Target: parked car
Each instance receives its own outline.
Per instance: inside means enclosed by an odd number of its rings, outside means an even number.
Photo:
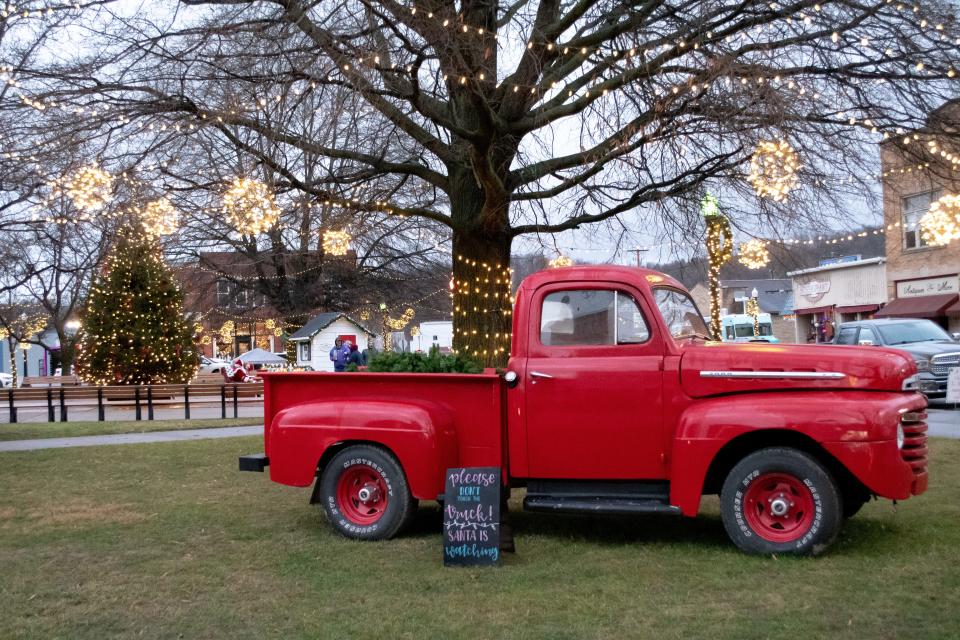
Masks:
[[[199,373],[203,373],[207,374],[212,373],[220,373],[223,371],[229,371],[231,365],[228,361],[216,358],[209,358],[201,355]]]
[[[892,318],[842,323],[837,329],[833,344],[844,345],[877,346],[891,347],[908,352],[914,359],[917,365],[919,390],[932,397],[940,397],[946,394],[948,376],[951,369],[960,365],[960,343],[954,339],[936,323],[925,319]]]
[[[264,452],[239,458],[241,471],[268,471],[273,482],[304,488],[316,482],[311,501],[324,508],[329,525],[347,537],[369,540],[391,538],[410,522],[419,500],[436,500],[444,490],[445,470],[456,467],[499,467],[502,471],[504,499],[512,487],[525,487],[524,509],[552,513],[698,515],[703,494],[719,494],[722,521],[733,543],[750,554],[816,554],[830,546],[842,526],[872,495],[902,501],[927,489],[926,398],[915,390],[915,360],[900,350],[804,345],[761,347],[752,343],[710,342],[703,317],[682,285],[667,275],[643,269],[609,266],[586,266],[542,271],[526,278],[517,291],[509,362],[500,376],[493,368],[479,374],[423,373],[265,373]]]
[[[12,374],[0,372],[0,387],[11,387],[12,385],[13,378]]]

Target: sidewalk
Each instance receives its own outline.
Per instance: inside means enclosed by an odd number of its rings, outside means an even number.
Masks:
[[[8,441],[0,443],[0,452],[25,451],[54,448],[59,448],[165,442],[262,435],[263,426],[245,426],[243,427],[230,427],[152,432],[59,438]]]

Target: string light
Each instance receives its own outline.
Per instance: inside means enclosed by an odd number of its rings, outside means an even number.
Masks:
[[[179,223],[179,213],[166,197],[150,202],[140,210],[140,221],[145,233],[152,237],[158,237],[171,234],[177,230]]]
[[[67,177],[63,184],[62,190],[77,208],[85,212],[93,212],[101,210],[112,201],[114,177],[109,173],[94,165],[86,165]]]
[[[279,217],[280,211],[274,201],[274,195],[267,185],[254,179],[237,177],[233,181],[231,187],[223,196],[223,212],[229,224],[242,233],[254,235],[267,231],[275,225]]]
[[[920,220],[921,236],[930,245],[939,246],[948,245],[951,241],[960,239],[960,195],[952,195],[948,194],[933,202],[929,209]]]
[[[765,243],[758,239],[753,239],[739,245],[739,261],[744,265],[751,269],[759,269],[764,267],[770,262],[770,255]]]
[[[334,256],[342,256],[348,253],[351,236],[346,230],[329,230],[324,232],[323,237],[323,251]]]
[[[760,142],[750,160],[750,172],[747,179],[753,187],[758,197],[768,197],[778,202],[782,202],[797,183],[797,172],[799,168],[798,156],[788,142],[782,140],[777,142],[765,141]]]

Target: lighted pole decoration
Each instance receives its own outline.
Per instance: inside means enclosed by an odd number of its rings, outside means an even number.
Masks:
[[[719,341],[721,338],[721,330],[719,273],[722,266],[731,259],[733,243],[732,232],[728,220],[720,211],[718,198],[707,193],[700,202],[700,210],[706,222],[707,232],[706,242],[708,258],[708,270],[710,301],[710,329],[711,339]]]
[[[923,240],[932,245],[937,246],[948,245],[951,241],[960,239],[960,195],[948,194],[931,204],[930,209],[920,220],[921,234]]]
[[[758,337],[760,335],[759,324],[759,315],[761,311],[758,302],[758,291],[755,287],[751,292],[751,296],[746,305],[746,311],[748,315],[752,316],[753,320],[753,333],[754,337]]]

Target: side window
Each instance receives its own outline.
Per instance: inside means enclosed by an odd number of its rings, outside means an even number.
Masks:
[[[846,328],[841,328],[836,339],[836,344],[851,345],[856,344],[857,327],[848,327]]]
[[[858,340],[858,344],[862,344],[865,342],[875,345],[879,344],[879,343],[871,328],[866,327],[861,328]]]
[[[629,295],[609,290],[568,290],[550,293],[544,299],[541,310],[540,341],[545,346],[602,345],[645,343],[649,338],[648,326],[636,302]]]
[[[649,329],[640,308],[632,297],[625,293],[615,292],[617,313],[617,323],[615,339],[617,344],[637,344],[646,342],[650,337]]]

